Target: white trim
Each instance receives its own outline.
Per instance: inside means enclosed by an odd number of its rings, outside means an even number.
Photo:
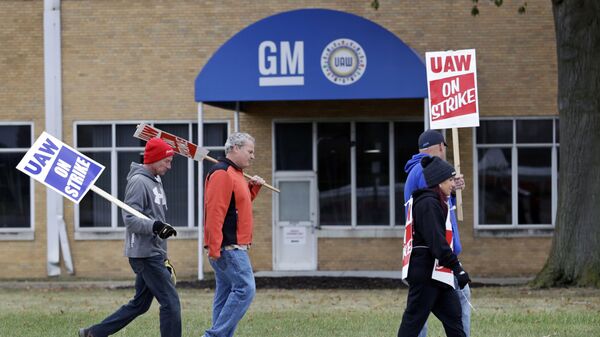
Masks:
[[[369,226],[367,229],[366,226],[360,226],[353,228],[349,228],[346,226],[335,227],[337,226],[326,226],[321,228],[321,229],[318,233],[318,238],[401,238],[404,234],[404,229],[399,226],[394,227],[386,226]]]

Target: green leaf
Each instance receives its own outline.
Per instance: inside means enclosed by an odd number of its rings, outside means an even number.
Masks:
[[[378,10],[379,6],[379,1],[377,0],[372,0],[371,5],[371,7],[375,9],[376,10]]]
[[[528,2],[524,2],[524,4],[518,8],[518,13],[520,14],[524,14],[526,13],[527,3]]]

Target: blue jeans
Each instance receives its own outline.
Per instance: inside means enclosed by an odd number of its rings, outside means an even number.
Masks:
[[[238,324],[248,309],[255,295],[256,290],[254,277],[249,257],[247,251],[241,250],[222,250],[220,259],[215,260],[209,259],[211,265],[215,273],[216,285],[213,306],[212,327],[205,332],[205,336],[210,337],[232,337]]]
[[[160,327],[161,337],[181,337],[182,332],[180,302],[177,292],[172,282],[170,273],[164,264],[164,257],[160,255],[146,258],[129,258],[130,265],[136,275],[135,287],[136,293],[129,303],[123,306],[111,315],[106,318],[100,323],[89,328],[91,333],[95,337],[105,337],[113,334],[120,330],[140,315],[148,311],[155,296],[160,304]]]
[[[471,297],[471,293],[470,288],[468,284],[461,290],[458,286],[457,280],[455,277],[455,288],[461,304],[462,315],[461,318],[464,330],[466,337],[470,337],[470,328],[471,312],[471,308],[469,304]],[[426,337],[428,327],[426,322],[419,334],[418,337]]]

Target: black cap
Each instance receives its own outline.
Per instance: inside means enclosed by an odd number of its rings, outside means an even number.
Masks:
[[[445,140],[443,136],[440,132],[431,129],[424,132],[419,136],[418,143],[419,149],[424,149],[434,145],[441,144],[443,143],[446,146]]]
[[[426,156],[421,159],[421,164],[423,168],[423,172],[427,186],[430,187],[434,187],[448,179],[454,176],[456,173],[453,167],[449,164],[440,158],[435,156],[431,157],[430,156]]]

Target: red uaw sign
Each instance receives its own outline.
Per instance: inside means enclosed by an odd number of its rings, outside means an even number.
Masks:
[[[413,200],[414,199],[410,198],[405,205],[407,212],[406,217],[404,238],[403,247],[402,273],[402,278],[403,280],[407,278],[412,250],[413,246],[413,223],[412,210]]]
[[[434,52],[426,52],[426,60],[428,84],[430,119],[430,129],[438,129],[479,126],[479,119],[477,95],[476,62],[474,49],[456,51]]]

